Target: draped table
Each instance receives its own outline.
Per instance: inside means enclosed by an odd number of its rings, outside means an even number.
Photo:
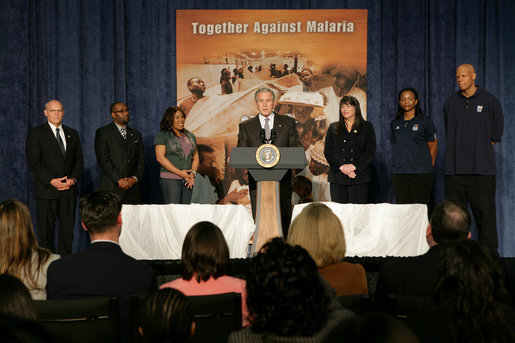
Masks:
[[[205,205],[195,204],[185,205],[171,204],[169,205],[122,205],[122,232],[120,238],[120,245],[125,253],[137,259],[157,260],[180,259],[183,240],[189,228],[199,221],[211,221],[220,227],[228,244],[231,258],[247,258],[249,249],[248,243],[255,229],[253,219],[243,205]],[[332,202],[324,202],[339,218],[344,229],[346,242],[346,256],[413,256],[425,253],[429,249],[425,237],[426,229],[428,222],[426,205],[419,204],[401,205],[384,203],[380,204],[340,204]],[[299,204],[294,206],[292,218],[296,217],[307,204]]]
[[[122,205],[122,232],[120,238],[120,245],[125,253],[137,259],[180,259],[183,241],[186,234],[193,225],[201,221],[210,221],[216,224],[222,231],[229,247],[231,258],[245,258],[248,254],[248,243],[255,229],[254,221],[244,206],[238,205],[210,205],[192,204],[188,205],[171,204],[167,205]]]
[[[344,229],[346,244],[346,256],[415,256],[425,253],[429,248],[425,236],[428,223],[427,206],[422,204],[414,204],[402,205],[385,203],[375,204],[342,204],[331,202],[324,202],[339,218]],[[292,220],[298,215],[307,204],[299,204],[293,208]]]

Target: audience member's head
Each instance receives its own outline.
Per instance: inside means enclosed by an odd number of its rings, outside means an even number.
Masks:
[[[80,198],[79,209],[81,217],[82,226],[88,231],[92,239],[102,236],[108,236],[115,239],[117,241],[121,231],[121,213],[122,203],[119,197],[114,193],[106,191],[94,191]]]
[[[220,228],[211,222],[204,221],[193,225],[186,235],[182,248],[183,279],[190,280],[194,277],[198,282],[207,280],[212,277],[216,279],[221,276],[225,275],[226,265],[230,257],[227,243]]]
[[[340,262],[345,257],[346,246],[343,228],[339,219],[328,206],[322,203],[315,202],[306,206],[294,220],[290,226],[287,241],[292,245],[299,245],[306,249],[316,263],[318,267],[323,267]]]
[[[29,291],[22,281],[15,277],[9,274],[0,274],[0,314],[4,315],[8,315],[13,317],[31,320],[36,320],[36,309]]]
[[[252,259],[247,277],[247,304],[249,311],[252,330],[256,332],[266,332],[282,336],[310,336],[321,330],[328,319],[329,297],[323,285],[315,263],[306,250],[299,246],[293,247],[279,238],[275,238],[263,246],[257,256]]]
[[[385,313],[375,312],[370,312],[361,316],[348,319],[337,325],[328,335],[324,342],[327,343],[337,343],[341,342],[356,343],[418,343],[419,341],[417,337],[409,327],[398,319],[390,316]]]
[[[48,250],[38,246],[35,236],[31,216],[28,207],[19,201],[14,199],[9,199],[0,202],[0,273],[8,273],[22,279],[22,274],[28,285],[28,287],[37,288],[37,273],[39,273],[40,268],[47,260],[52,253]]]
[[[438,244],[450,243],[469,238],[471,221],[468,211],[460,205],[450,200],[445,200],[434,208],[430,221],[430,226],[428,226],[427,237],[429,245],[432,246]]]
[[[140,331],[143,343],[176,343],[191,342],[195,328],[193,317],[193,313],[190,302],[186,296],[178,290],[171,288],[166,288],[149,294],[142,305],[140,315],[141,324]]]
[[[502,270],[496,253],[474,240],[462,240],[452,244],[447,244],[443,247],[440,260],[438,276],[433,295],[433,301],[435,305],[447,308],[450,325],[453,336],[464,342],[496,342],[496,332],[506,332],[507,323],[504,313],[499,306],[499,303],[507,299],[507,293],[504,284]]]

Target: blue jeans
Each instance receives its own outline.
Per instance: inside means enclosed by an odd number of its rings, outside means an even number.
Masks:
[[[164,203],[167,204],[191,204],[192,189],[188,189],[185,184],[185,180],[168,179],[160,178],[160,184],[163,195]]]

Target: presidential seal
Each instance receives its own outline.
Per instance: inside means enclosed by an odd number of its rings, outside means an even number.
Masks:
[[[267,168],[271,168],[277,165],[280,159],[280,154],[279,150],[275,145],[271,144],[262,144],[256,151],[256,160],[261,167]]]

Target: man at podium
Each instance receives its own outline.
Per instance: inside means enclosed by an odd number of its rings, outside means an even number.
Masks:
[[[270,88],[262,87],[257,90],[255,94],[255,100],[258,111],[258,115],[239,124],[238,142],[237,147],[258,147],[263,144],[273,144],[278,147],[299,147],[301,146],[294,119],[290,117],[273,113],[276,103],[275,98],[275,94]],[[286,174],[280,183],[280,200],[281,222],[284,235],[286,238],[292,212],[292,191],[291,178],[292,174],[290,169]],[[256,214],[256,205],[257,185],[255,180],[249,174],[249,186],[252,210],[254,218]]]

